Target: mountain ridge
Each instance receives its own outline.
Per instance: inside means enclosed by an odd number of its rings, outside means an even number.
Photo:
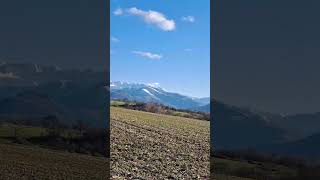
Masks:
[[[148,103],[158,103],[169,106],[179,109],[188,109],[200,106],[204,104],[203,101],[205,100],[202,98],[197,98],[191,97],[177,93],[173,92],[169,92],[165,90],[159,86],[155,86],[151,84],[135,83],[131,83],[116,81],[112,81],[110,84],[110,94],[111,99],[126,99],[132,101],[138,101]],[[210,98],[205,98],[208,100]]]

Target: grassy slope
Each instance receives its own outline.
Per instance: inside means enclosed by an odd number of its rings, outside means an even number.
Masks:
[[[6,124],[2,126],[0,126],[0,138],[13,138],[15,135],[15,133],[17,137],[26,138],[39,137],[48,135],[48,132],[46,128],[29,126],[17,125],[10,124]],[[71,129],[64,129],[64,131],[59,134],[63,137],[69,138],[72,137],[76,137],[80,136],[80,133],[78,131]]]
[[[225,177],[221,179],[230,179],[230,176],[226,176],[226,174],[241,177],[245,177],[253,179],[289,179],[295,177],[297,172],[293,169],[285,166],[271,163],[250,161],[250,162],[238,160],[227,159],[217,158],[213,158],[213,163],[212,164],[216,167],[212,167],[212,170],[216,172],[219,175],[217,176],[221,176]]]
[[[209,114],[207,113],[200,112],[196,112],[189,110],[175,109],[171,107],[158,104],[152,104],[152,103],[148,105],[153,105],[157,110],[156,114],[162,114],[174,116],[178,116],[188,118],[203,120],[209,121],[210,119]],[[111,106],[115,107],[119,107],[128,109],[139,110],[148,112],[152,112],[153,111],[148,111],[146,107],[147,103],[126,102],[124,101],[116,100],[112,100],[110,103]]]
[[[183,179],[181,178],[189,179],[193,178],[202,179],[208,179],[209,175],[209,150],[210,146],[209,141],[209,122],[175,116],[171,116],[131,110],[111,106],[111,174],[114,178],[119,177],[120,179],[129,178],[161,179],[170,178]]]
[[[47,129],[39,127],[35,127],[19,125],[15,125],[6,123],[0,126],[0,179],[26,179],[98,179],[107,179],[109,171],[109,164],[106,158],[102,158],[74,153],[70,153],[63,151],[58,151],[41,148],[40,146],[27,143],[29,145],[23,145],[14,143],[14,136],[25,139],[25,138],[29,138],[45,136],[47,135]],[[65,135],[64,132],[61,136],[70,137],[70,133],[74,137],[78,135],[74,130],[68,130]]]
[[[104,158],[100,158],[84,155],[63,152],[44,149],[34,146],[25,146],[13,144],[0,144],[0,179],[53,179],[57,180],[61,179],[102,179],[107,179],[108,173],[108,161]]]
[[[46,135],[47,133],[45,128],[37,127],[19,126],[14,125],[10,124],[5,125],[7,126],[0,127],[0,138],[10,137],[14,137],[14,133],[16,132],[16,136],[22,137],[25,138],[38,137],[42,135]]]

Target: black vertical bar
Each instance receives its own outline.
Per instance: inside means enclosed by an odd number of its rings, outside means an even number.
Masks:
[[[108,0],[104,1],[107,3],[105,4],[106,10],[106,16],[105,23],[106,31],[105,35],[106,35],[105,39],[106,47],[106,58],[107,74],[106,82],[107,95],[106,103],[107,119],[106,117],[107,123],[107,132],[106,146],[107,164],[108,178],[105,179],[110,179],[111,176],[110,171],[111,167],[110,166],[110,131],[111,133],[110,126],[110,1]]]
[[[219,27],[217,26],[219,18],[218,16],[219,12],[219,0],[212,0],[214,1],[210,1],[210,159],[210,179],[215,179],[214,176],[214,158],[213,160],[214,144],[215,135],[214,130],[215,126],[214,125],[214,117],[213,110],[214,106],[213,105],[214,101],[213,96],[214,98],[214,84],[213,80],[215,79],[214,74],[214,61],[217,61],[218,43],[219,42],[218,35],[219,35],[218,30]]]

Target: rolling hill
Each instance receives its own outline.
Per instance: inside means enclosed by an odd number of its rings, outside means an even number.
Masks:
[[[257,146],[279,142],[285,141],[285,131],[282,130],[271,125],[268,121],[258,114],[254,113],[247,109],[240,108],[222,103],[218,101],[213,101],[212,104],[213,108],[212,117],[212,124],[213,124],[211,129],[212,141],[216,148],[220,149],[234,149],[253,148]]]
[[[275,153],[287,156],[290,156],[300,158],[305,158],[309,161],[320,163],[320,133],[317,133],[302,139],[283,143],[270,145],[262,148],[262,151]]]
[[[320,133],[319,124],[320,120],[319,113],[309,114],[302,114],[283,116],[275,114],[258,111],[245,108],[241,108],[225,104],[218,101],[213,101],[212,124],[211,133],[212,137],[211,142],[218,149],[234,150],[247,149],[255,149],[261,152],[273,153],[283,155],[288,155],[303,158],[317,157],[320,161]]]
[[[84,180],[88,179],[101,180],[108,179],[109,175],[109,168],[105,168],[109,166],[109,159],[77,154],[45,149],[39,147],[13,144],[6,144],[0,143],[0,179],[45,179],[52,180],[75,179]]]
[[[209,122],[195,119],[133,110],[115,107],[111,107],[111,174],[114,179],[154,179],[155,176],[159,179],[209,179],[209,151],[210,147],[209,136]]]

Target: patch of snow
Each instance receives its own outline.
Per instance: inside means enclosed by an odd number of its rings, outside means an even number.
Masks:
[[[150,83],[146,85],[148,86],[148,87],[159,93],[163,94],[163,92],[158,91],[160,90],[165,92],[169,92],[168,91],[161,87],[160,88],[160,84],[158,83]]]
[[[146,85],[156,88],[159,88],[160,86],[160,84],[158,83],[150,83]]]
[[[142,89],[142,90],[153,97],[157,99],[160,99],[157,97],[149,91],[146,89]]]
[[[34,64],[35,68],[35,70],[37,73],[42,72],[42,70],[40,66],[36,64]]]
[[[63,69],[61,67],[57,66],[55,66],[55,70],[57,71],[61,71]]]
[[[161,88],[163,91],[168,92],[166,89],[162,88]]]
[[[143,89],[143,91],[144,91],[149,94],[149,95],[154,96],[151,92],[146,89]]]
[[[152,87],[148,87],[151,89],[161,94],[163,94],[163,93]]]

